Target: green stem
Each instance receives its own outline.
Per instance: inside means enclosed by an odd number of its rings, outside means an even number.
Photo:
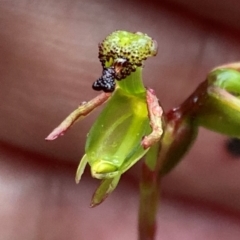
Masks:
[[[140,184],[140,204],[139,208],[138,237],[139,240],[154,240],[156,231],[156,218],[158,206],[160,195],[160,178],[157,172],[154,170],[158,156],[159,148],[159,144],[154,145],[146,155],[146,159],[142,167],[142,172]]]
[[[157,211],[159,207],[160,199],[162,174],[160,173],[164,165],[168,159],[168,153],[173,141],[171,137],[171,131],[165,132],[161,142],[161,147],[158,143],[150,149],[146,156],[146,159],[142,167],[142,172],[140,186],[140,198],[139,221],[139,240],[154,240],[156,233],[156,223]]]

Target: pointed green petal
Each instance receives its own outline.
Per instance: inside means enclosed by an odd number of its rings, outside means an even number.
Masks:
[[[104,201],[108,196],[116,187],[120,179],[121,175],[120,173],[119,175],[113,178],[109,179],[102,180],[101,184],[99,186],[96,190],[92,198],[91,205],[89,206],[94,207],[98,205]]]
[[[85,169],[87,162],[88,164],[88,159],[86,153],[80,161],[79,165],[77,169],[75,180],[78,185],[79,181],[80,183],[81,177]]]

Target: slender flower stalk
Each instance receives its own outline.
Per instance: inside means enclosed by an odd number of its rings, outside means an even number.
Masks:
[[[145,160],[142,165],[142,168],[140,184],[140,200],[138,220],[138,240],[150,240],[154,239],[157,227],[156,218],[160,200],[160,181],[161,179],[155,169],[158,157],[159,151],[159,142],[153,146],[145,156]]]

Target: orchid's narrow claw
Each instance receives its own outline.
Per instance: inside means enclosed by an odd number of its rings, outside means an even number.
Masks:
[[[153,89],[147,89],[146,96],[147,105],[148,109],[148,112],[150,120],[150,124],[152,128],[152,132],[149,135],[145,136],[144,137],[141,143],[141,144],[145,150],[146,149],[150,147],[160,140],[161,137],[163,132],[162,120],[163,116],[163,111],[159,104],[158,100]]]
[[[81,105],[68,116],[63,122],[48,135],[45,139],[46,140],[54,140],[60,136],[64,135],[65,132],[78,120],[82,117],[84,117],[86,116],[96,108],[101,105],[106,101],[108,100],[108,99],[111,95],[111,93],[101,93],[101,94],[94,98],[88,102],[85,102]]]

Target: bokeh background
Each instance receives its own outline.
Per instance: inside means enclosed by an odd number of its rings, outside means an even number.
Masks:
[[[179,104],[205,79],[207,72],[217,65],[240,60],[240,2],[236,0],[211,0],[207,1],[195,0],[136,1],[86,0],[48,0],[34,1],[0,0],[0,240],[89,240],[93,239],[106,240],[137,239],[138,183],[140,168],[139,164],[124,176],[117,190],[100,206],[93,209],[89,209],[90,198],[97,185],[98,181],[91,179],[88,168],[79,186],[74,183],[75,170],[84,150],[84,144],[88,130],[101,109],[79,123],[62,138],[50,143],[43,141],[47,134],[83,101],[89,100],[98,94],[91,89],[91,84],[101,75],[101,66],[98,60],[98,49],[97,44],[113,31],[119,29],[144,32],[156,39],[159,45],[158,55],[146,61],[144,72],[145,85],[154,88],[163,106],[166,111]],[[179,165],[164,179],[162,203],[159,212],[158,232],[157,239],[167,240],[178,239],[201,239],[220,240],[240,238],[240,162],[226,150],[226,137],[201,129],[195,145]]]

